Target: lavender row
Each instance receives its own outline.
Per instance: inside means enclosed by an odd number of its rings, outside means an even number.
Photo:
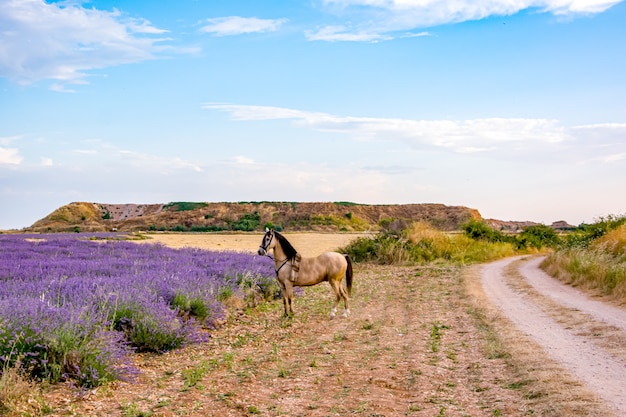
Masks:
[[[270,259],[237,252],[213,252],[189,248],[173,249],[157,244],[144,244],[115,240],[104,240],[100,235],[89,240],[80,235],[65,234],[61,235],[0,235],[0,369],[18,365],[35,377],[55,381],[71,379],[85,386],[96,385],[108,380],[127,377],[134,372],[128,362],[128,354],[133,351],[165,351],[202,339],[201,326],[209,327],[224,314],[222,299],[241,291],[242,285],[261,288],[272,282],[274,273]]]

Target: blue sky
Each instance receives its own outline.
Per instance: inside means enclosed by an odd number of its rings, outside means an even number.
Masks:
[[[626,211],[626,5],[623,1],[583,0],[349,0],[269,1],[248,0],[80,1],[0,0],[0,229],[23,228],[73,200],[107,203],[166,203],[172,201],[344,201],[372,204],[439,203],[477,208],[485,218],[537,221],[546,224],[563,219],[575,225]]]

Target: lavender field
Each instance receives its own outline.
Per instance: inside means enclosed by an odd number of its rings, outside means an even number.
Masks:
[[[224,315],[223,300],[246,291],[267,291],[273,284],[274,272],[270,259],[240,252],[214,252],[190,248],[173,249],[157,244],[142,245],[118,239],[110,235],[55,234],[51,235],[0,235],[0,371],[17,366],[36,378],[53,382],[69,380],[81,386],[95,386],[107,381],[132,377],[134,370],[129,359],[132,352],[140,351],[161,352],[177,348],[187,343],[202,342],[211,326]]]

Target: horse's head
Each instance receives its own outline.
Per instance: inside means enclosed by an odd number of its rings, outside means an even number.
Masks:
[[[266,227],[266,232],[259,247],[258,252],[259,256],[263,256],[267,255],[270,250],[274,248],[275,244],[276,244],[275,233],[273,229],[271,230]]]

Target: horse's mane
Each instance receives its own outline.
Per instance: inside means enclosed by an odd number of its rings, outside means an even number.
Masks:
[[[281,234],[277,232],[275,232],[275,236],[278,240],[281,245],[281,246],[287,257],[287,259],[292,259],[296,256],[297,252],[297,251],[285,237]]]

